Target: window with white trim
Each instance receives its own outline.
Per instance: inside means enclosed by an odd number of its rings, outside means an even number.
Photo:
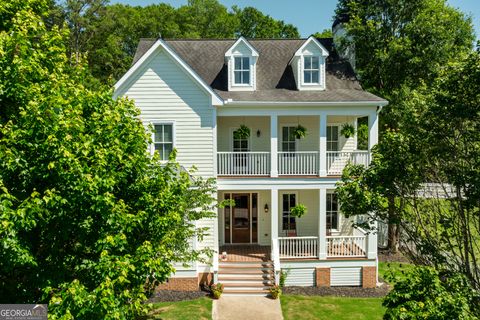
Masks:
[[[248,57],[234,57],[234,84],[237,85],[249,85],[250,83],[250,58]]]
[[[320,82],[320,64],[319,57],[317,56],[305,56],[303,57],[304,61],[304,81],[302,81],[306,84],[319,84]]]
[[[338,230],[339,228],[339,212],[338,199],[336,194],[334,193],[327,193],[327,208],[326,213],[327,225],[327,229],[334,230]]]
[[[296,218],[290,215],[291,208],[295,207],[296,203],[296,196],[295,192],[290,194],[283,194],[282,197],[282,230],[296,230]]]
[[[296,138],[294,133],[296,128],[292,126],[291,127],[287,126],[283,127],[282,128],[282,151],[285,152],[295,152],[296,150]]]
[[[339,127],[337,126],[327,126],[327,151],[339,151]]]
[[[154,138],[153,136],[154,151],[159,153],[161,160],[168,160],[171,153],[173,149],[173,124],[155,124],[154,127]]]

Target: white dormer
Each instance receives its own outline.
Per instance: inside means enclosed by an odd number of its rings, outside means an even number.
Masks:
[[[293,70],[298,90],[326,90],[326,59],[329,54],[325,48],[315,37],[311,36],[305,42],[297,51],[292,59],[291,63]]]
[[[251,44],[244,38],[240,37],[230,48],[225,54],[225,57],[228,69],[228,91],[252,91],[256,90],[256,64],[259,54]]]

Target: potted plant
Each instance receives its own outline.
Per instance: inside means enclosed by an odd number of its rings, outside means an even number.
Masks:
[[[355,129],[353,125],[349,123],[346,123],[342,125],[342,128],[340,132],[341,135],[348,139],[349,138],[355,135]]]
[[[234,135],[236,139],[248,139],[250,136],[250,128],[249,128],[245,125],[242,124],[238,129],[234,131]]]
[[[223,284],[219,283],[215,283],[217,284],[212,284],[210,287],[211,293],[213,298],[218,300],[223,292]]]
[[[300,139],[305,137],[306,135],[306,128],[300,125],[299,125],[294,129],[293,134],[294,135],[296,139]]]
[[[270,295],[272,298],[273,299],[278,299],[280,296],[282,292],[282,290],[279,285],[274,285],[269,288]]]
[[[290,209],[290,215],[291,217],[300,218],[307,212],[307,209],[305,205],[301,204],[297,204],[297,205],[291,208]],[[288,219],[288,231],[287,236],[294,236],[296,235],[296,231],[293,235],[291,232],[290,219]]]

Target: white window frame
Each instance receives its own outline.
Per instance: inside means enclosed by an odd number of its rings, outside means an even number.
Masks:
[[[232,86],[239,87],[251,87],[252,85],[252,70],[251,57],[249,56],[240,55],[237,55],[233,56],[233,65],[232,82]],[[245,71],[249,71],[249,76],[248,83],[236,83],[235,78],[235,73],[240,71],[242,79],[243,79],[243,72],[246,72]],[[241,63],[241,69],[236,69],[235,59],[240,58],[242,62]],[[248,70],[245,67],[243,63],[243,59],[248,59]]]
[[[341,147],[340,140],[340,125],[335,123],[336,124],[327,124],[327,130],[326,128],[327,134],[326,133],[327,145],[327,151],[332,152],[340,152],[341,150],[340,145]],[[328,140],[328,127],[336,127],[338,132],[337,133],[337,140]],[[337,144],[337,150],[328,150],[329,143],[336,142]]]
[[[336,210],[337,218],[337,228],[330,228],[331,232],[337,233],[340,232],[342,223],[341,215],[340,204],[338,198],[334,191],[327,191],[326,204],[326,219],[325,223],[327,224],[328,215],[329,213],[333,213],[335,211],[329,210],[328,209],[328,203],[329,195],[336,195],[337,198],[337,212]]]
[[[281,192],[280,202],[281,204],[281,220],[280,224],[281,229],[279,229],[283,232],[289,231],[288,229],[284,229],[283,222],[284,214],[283,201],[283,197],[286,195],[295,195],[295,206],[299,204],[300,203],[299,200],[298,191],[283,191],[285,192]],[[296,217],[292,217],[295,218],[295,222],[296,228],[294,229],[298,231],[298,224],[297,226],[298,221]],[[290,217],[290,214],[287,215]]]
[[[281,143],[280,148],[281,146],[281,152],[291,152],[295,153],[298,152],[299,146],[299,139],[296,139],[295,137],[295,151],[284,151],[283,148],[283,141],[284,143],[283,136],[283,129],[286,127],[290,127],[288,128],[294,127],[294,128],[298,126],[298,124],[281,124],[280,127],[280,131]]]
[[[321,86],[322,84],[322,60],[320,56],[314,55],[303,55],[301,60],[302,66],[302,75],[301,73],[302,80],[302,84],[306,86]],[[314,71],[318,72],[318,82],[306,82],[305,79],[305,71],[314,72]],[[317,58],[318,60],[318,68],[316,69],[312,68],[308,69],[305,68],[305,59],[307,58],[311,59],[313,58]],[[311,60],[311,65],[313,64]]]
[[[231,152],[234,152],[234,132],[240,128],[241,127],[230,127],[230,139],[229,143]],[[247,140],[248,142],[248,147],[249,151],[242,151],[245,152],[251,152],[252,144],[252,135],[251,133]]]
[[[176,147],[176,125],[174,120],[154,120],[149,122],[152,126],[152,130],[151,135],[152,142],[150,146],[150,153],[153,157],[155,150],[155,143],[156,145],[155,138],[155,126],[160,125],[171,125],[172,127],[172,152]],[[168,161],[168,159],[164,160],[161,161]]]

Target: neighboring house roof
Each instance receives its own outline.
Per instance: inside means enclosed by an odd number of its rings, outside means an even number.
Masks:
[[[307,39],[252,39],[247,41],[259,52],[257,64],[257,82],[256,91],[228,91],[228,71],[225,62],[225,53],[237,40],[233,39],[215,40],[206,39],[192,40],[164,40],[167,45],[184,61],[224,100],[270,102],[377,102],[381,104],[386,104],[386,100],[363,90],[353,70],[348,61],[339,57],[333,45],[333,39],[318,39],[321,44],[330,52],[326,62],[326,90],[312,91],[300,91],[296,90],[296,84],[292,68],[289,64],[298,49],[304,44]],[[133,60],[133,65],[156,43],[157,39],[141,39]]]

